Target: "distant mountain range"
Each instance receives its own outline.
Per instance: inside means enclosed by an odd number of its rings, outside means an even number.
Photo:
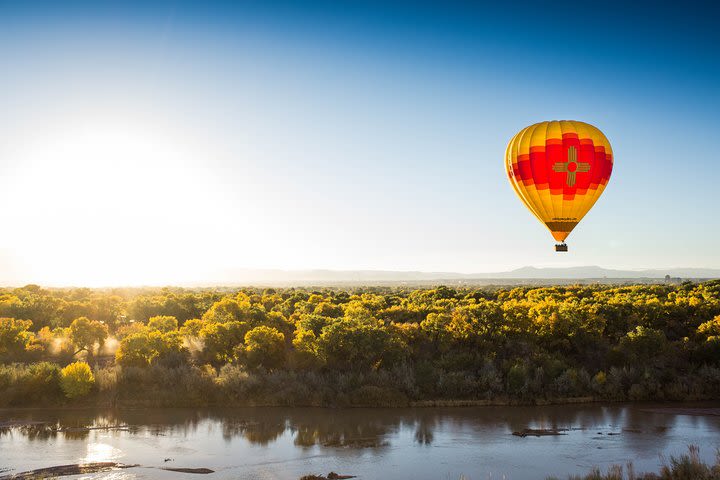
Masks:
[[[683,278],[720,278],[720,269],[696,268],[680,268],[633,270],[623,270],[607,269],[597,266],[588,266],[557,268],[537,268],[529,266],[507,272],[492,274],[487,274],[491,277],[500,278],[533,278],[556,279],[579,279],[602,278],[663,278],[667,275]]]
[[[402,271],[358,270],[347,271],[337,270],[291,270],[253,269],[236,269],[223,272],[220,279],[212,283],[229,285],[252,284],[267,284],[300,285],[315,284],[319,285],[340,284],[380,284],[458,282],[463,283],[511,283],[511,281],[543,281],[561,280],[565,283],[572,280],[618,281],[627,280],[662,280],[668,275],[675,281],[679,279],[705,279],[720,278],[720,269],[696,268],[680,268],[633,270],[622,270],[608,269],[597,266],[589,266],[554,268],[539,268],[528,266],[505,272],[483,273],[473,273]]]

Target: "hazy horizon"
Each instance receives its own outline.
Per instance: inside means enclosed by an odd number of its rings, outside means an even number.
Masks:
[[[206,277],[180,276],[169,282],[122,284],[97,284],[43,283],[28,281],[13,283],[0,283],[0,288],[19,288],[29,284],[50,288],[122,288],[167,287],[194,288],[267,286],[274,287],[348,286],[427,285],[463,283],[470,285],[512,284],[528,282],[539,282],[543,284],[552,285],[584,280],[613,282],[618,281],[634,281],[638,283],[649,283],[646,281],[663,281],[666,275],[671,277],[673,282],[680,280],[704,280],[720,278],[720,269],[696,267],[683,267],[636,269],[616,269],[585,265],[569,267],[541,267],[527,266],[505,271],[486,271],[464,272],[438,271],[354,270],[310,269],[285,270],[281,269],[228,269],[217,271]]]
[[[714,143],[719,126],[720,33],[713,22],[716,7],[605,3],[602,8],[579,5],[571,11],[562,5],[369,2],[249,2],[61,3],[28,1],[0,3],[0,90],[0,197],[5,227],[0,238],[0,284],[83,285],[169,285],[211,278],[226,269],[369,270],[473,273],[506,271],[525,266],[552,267],[595,265],[636,270],[668,265],[720,268],[715,180],[720,176],[720,163],[714,160]],[[503,156],[508,140],[525,125],[552,119],[575,119],[592,123],[608,136],[615,154],[614,173],[603,196],[568,239],[569,253],[556,255],[549,232],[519,203],[504,173]]]

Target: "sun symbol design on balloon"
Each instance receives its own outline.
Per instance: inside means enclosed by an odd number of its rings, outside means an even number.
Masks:
[[[505,154],[505,166],[510,184],[521,201],[539,221],[547,227],[555,240],[563,243],[557,246],[556,251],[568,251],[564,241],[593,206],[604,191],[611,175],[614,162],[612,149],[609,141],[599,129],[587,123],[571,120],[538,122],[521,130],[509,141]]]
[[[566,181],[567,186],[571,187],[575,185],[576,181],[576,173],[584,173],[590,171],[590,164],[585,162],[577,162],[577,150],[574,146],[570,146],[568,150],[568,158],[567,162],[556,162],[552,167],[553,171],[561,173],[566,171],[567,175]]]

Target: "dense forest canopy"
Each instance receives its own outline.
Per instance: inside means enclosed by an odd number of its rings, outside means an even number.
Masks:
[[[612,399],[676,399],[720,397],[720,281],[677,285],[585,286],[494,288],[437,288],[273,289],[46,289],[33,285],[0,291],[0,393],[0,405],[66,401],[77,397],[98,402],[172,404],[405,404],[412,400],[445,399],[500,399],[526,401],[584,396]]]

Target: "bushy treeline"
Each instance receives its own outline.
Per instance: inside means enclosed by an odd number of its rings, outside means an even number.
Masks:
[[[239,404],[405,404],[412,400],[467,399],[502,401],[536,401],[585,396],[616,400],[720,398],[720,280],[697,284],[672,285],[527,287],[504,289],[402,288],[186,290],[182,289],[43,289],[37,286],[0,290],[0,363],[0,404],[27,404],[74,396],[60,386],[63,378],[83,373],[82,390],[88,382],[97,401],[170,405]],[[64,376],[53,370],[82,359],[92,367],[91,382],[83,367]]]

